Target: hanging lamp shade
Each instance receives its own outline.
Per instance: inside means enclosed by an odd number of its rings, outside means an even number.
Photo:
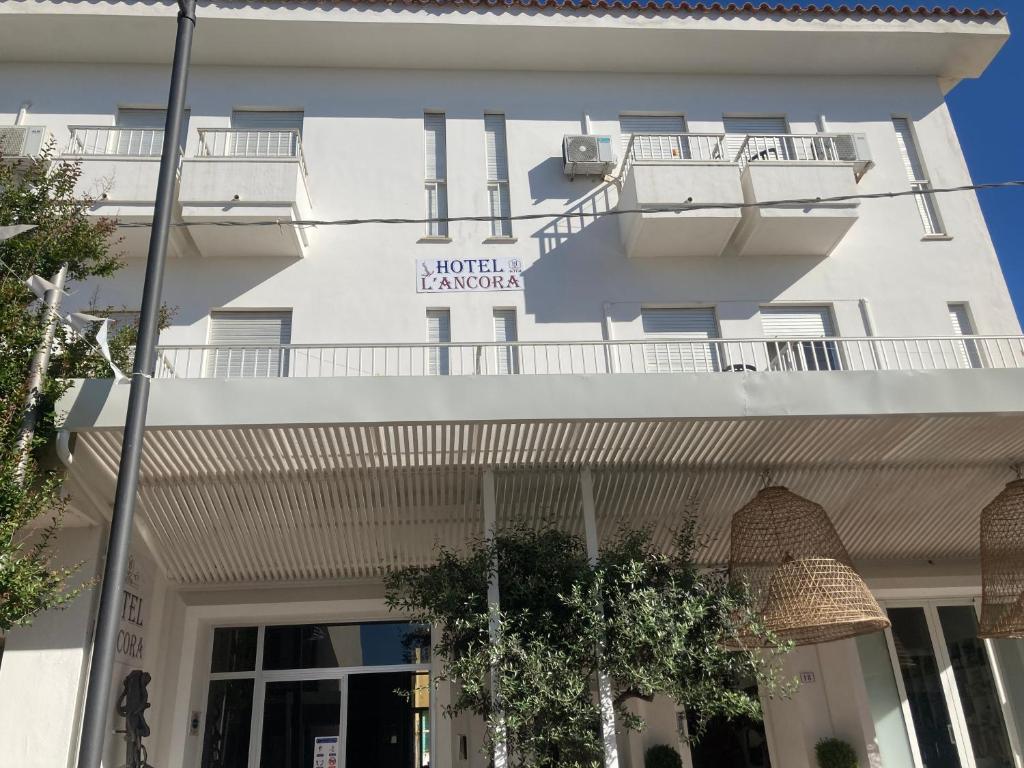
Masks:
[[[868,588],[854,569],[849,555],[824,509],[819,505],[794,493],[782,486],[770,486],[763,489],[733,516],[731,527],[730,579],[747,584],[755,597],[755,612],[763,617],[765,626],[783,639],[801,645],[828,642],[873,632],[889,626],[889,621]]]
[[[983,593],[981,618],[978,635],[984,638],[1024,638],[1024,479],[1019,478],[1009,483],[981,513],[980,539]]]

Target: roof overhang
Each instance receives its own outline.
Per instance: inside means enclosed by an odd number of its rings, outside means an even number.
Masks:
[[[495,7],[457,3],[244,3],[219,0],[200,4],[193,56],[196,65],[231,65],[410,68],[465,69],[738,74],[935,76],[948,83],[980,75],[1009,36],[1007,21],[999,15],[939,14],[867,14],[751,12],[717,13],[671,10],[532,7],[529,3]],[[165,63],[170,62],[176,4],[163,2],[3,0],[0,4],[0,61],[36,62]]]
[[[582,524],[577,473],[584,465],[594,470],[600,535],[610,537],[624,524],[653,527],[659,545],[668,546],[682,514],[694,510],[712,541],[704,556],[711,563],[726,559],[730,515],[756,491],[761,469],[772,467],[776,480],[825,505],[855,558],[866,560],[944,560],[976,557],[978,513],[1008,479],[1008,465],[1024,456],[1024,372],[1008,370],[916,372],[790,373],[253,380],[154,380],[141,477],[139,522],[170,579],[185,584],[292,582],[377,576],[390,566],[429,563],[438,545],[456,547],[481,534],[480,477],[487,467],[498,473],[499,523],[552,521],[578,530]],[[68,487],[103,515],[112,497],[128,388],[105,381],[86,381],[68,395],[65,428],[77,434]]]

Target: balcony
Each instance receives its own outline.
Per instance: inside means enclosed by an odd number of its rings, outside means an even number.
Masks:
[[[120,223],[134,225],[117,227],[118,242],[116,247],[128,256],[146,257],[151,229],[147,225],[152,222],[160,160],[164,136],[164,128],[122,128],[114,126],[69,126],[71,138],[62,158],[80,163],[81,173],[76,189],[77,194],[90,197],[94,202],[90,212],[95,215],[115,219]],[[180,256],[191,250],[187,239],[179,229],[172,226],[168,246],[171,256]]]
[[[872,164],[863,136],[853,134],[822,134],[800,135],[781,135],[747,136],[738,156],[744,202],[761,204],[785,200],[803,200],[808,202],[744,208],[742,220],[729,247],[729,252],[745,256],[794,256],[823,257],[829,255],[858,219],[858,201],[815,202],[818,198],[825,199],[855,195],[857,181]]]
[[[745,201],[737,164],[728,157],[724,134],[635,134],[627,147],[619,210],[638,211],[620,215],[620,236],[627,255],[632,258],[717,256],[722,253],[741,220],[740,208],[702,209],[684,211],[672,210],[690,203],[737,205]]]
[[[182,219],[202,255],[210,257],[236,256],[302,258],[309,247],[309,230],[287,224],[312,217],[306,179],[307,174],[299,131],[286,130],[199,129],[199,147],[196,156],[185,160],[182,165],[179,198]],[[265,226],[266,221],[281,222],[284,226]],[[244,226],[260,220],[264,225]]]
[[[900,371],[948,371],[975,369],[1024,369],[1024,336],[903,337],[835,338],[659,339],[655,340],[421,344],[372,344],[229,346],[159,346],[156,378],[293,378],[548,375],[774,373],[805,373],[823,376],[841,373]]]

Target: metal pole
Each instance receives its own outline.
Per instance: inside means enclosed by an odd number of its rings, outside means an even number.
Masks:
[[[39,401],[45,376],[48,368],[67,271],[67,264],[64,264],[53,279],[53,287],[45,292],[46,320],[43,338],[33,358],[28,379],[28,389],[24,404],[23,418],[17,446],[18,463],[15,469],[15,479],[21,485],[24,481],[31,454],[32,444],[39,418]]]
[[[134,510],[151,378],[154,372],[167,241],[173,208],[188,71],[195,20],[196,0],[179,0],[179,11],[164,136],[141,308],[140,319],[107,552],[94,640],[78,758],[78,768],[100,768],[110,704],[110,696],[121,600],[132,532]]]

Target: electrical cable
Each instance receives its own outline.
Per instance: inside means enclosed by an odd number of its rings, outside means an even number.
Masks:
[[[274,219],[243,221],[218,221],[172,222],[172,226],[221,226],[225,227],[268,226],[316,227],[321,226],[354,226],[368,224],[420,224],[466,222],[519,221],[573,218],[594,218],[631,214],[676,213],[705,210],[738,210],[760,208],[787,208],[878,199],[889,199],[910,196],[920,196],[995,189],[1024,188],[1024,180],[1009,181],[975,184],[925,190],[910,190],[890,192],[867,193],[829,197],[799,198],[754,202],[730,203],[689,203],[665,206],[647,206],[625,209],[611,209],[604,211],[571,211],[522,214],[508,216],[478,215],[431,218],[379,217],[357,219],[317,220],[292,220]],[[119,227],[151,227],[151,222],[122,222]]]

